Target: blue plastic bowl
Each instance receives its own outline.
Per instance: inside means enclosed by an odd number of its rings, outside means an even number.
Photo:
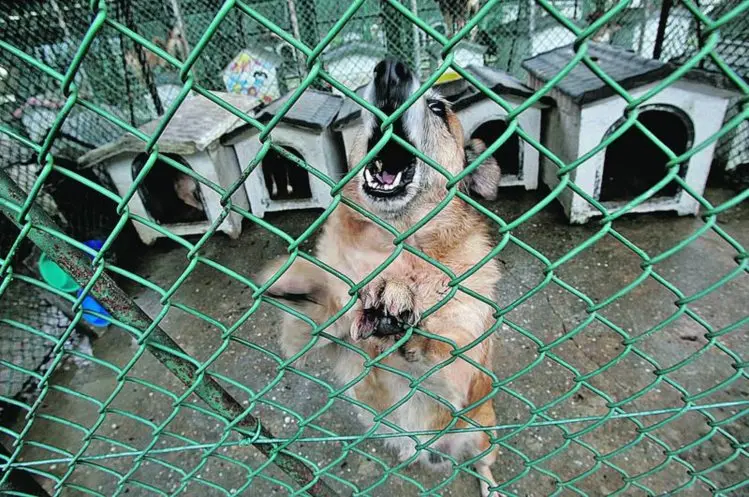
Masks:
[[[102,306],[91,296],[86,296],[82,303],[83,311],[84,309],[83,319],[88,323],[96,327],[105,327],[110,324],[109,320],[84,312],[88,310],[104,315],[108,317],[110,316],[106,309]],[[80,297],[82,289],[77,292],[77,296]]]
[[[102,247],[104,242],[100,240],[94,239],[93,240],[89,240],[84,242],[84,246],[85,245],[97,252],[99,252],[100,251]],[[86,254],[89,258],[93,260],[93,258],[90,254],[86,253]]]

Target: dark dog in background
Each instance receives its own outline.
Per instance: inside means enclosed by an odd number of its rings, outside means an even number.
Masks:
[[[141,82],[145,81],[144,63],[150,71],[157,67],[167,67],[169,63],[154,53],[144,47],[137,47],[134,49],[128,50],[125,54],[125,61],[127,66],[136,76]],[[188,55],[188,45],[183,33],[175,26],[167,31],[167,36],[166,41],[156,36],[151,39],[152,43],[177,59],[184,61]]]
[[[273,164],[262,168],[266,188],[271,199],[276,199],[283,196],[291,196],[294,192],[289,175],[289,166],[283,161],[278,161]]]
[[[438,0],[438,6],[443,15],[447,29],[447,35],[452,36],[457,32],[464,27],[467,22],[477,13],[480,7],[480,0]],[[470,40],[474,39],[476,30],[474,29],[470,35]]]

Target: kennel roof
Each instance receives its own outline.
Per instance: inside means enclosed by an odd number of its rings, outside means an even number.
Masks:
[[[481,83],[500,96],[514,96],[525,100],[535,94],[532,89],[510,74],[504,71],[480,65],[468,65],[465,69]],[[459,110],[488,97],[466,79],[461,78],[441,84],[437,87],[445,98],[451,102],[453,110]],[[548,97],[543,97],[536,105],[544,107],[553,104],[553,100]]]
[[[533,90],[511,75],[503,71],[487,67],[470,64],[464,68],[480,82],[499,95],[513,95],[524,99],[534,95]],[[461,78],[456,80],[434,85],[449,102],[454,110],[459,110],[487,97],[467,80]],[[339,130],[360,117],[362,107],[350,98],[346,98],[333,125],[333,130]],[[543,97],[537,105],[546,106],[553,104],[553,100],[548,97]],[[357,95],[363,98],[366,84],[356,90]]]
[[[632,89],[664,79],[675,70],[674,66],[657,60],[642,57],[631,51],[607,44],[588,42],[588,54],[599,67],[625,89]],[[554,87],[580,105],[603,99],[614,95],[615,91],[584,64],[580,62]],[[548,81],[561,72],[566,65],[574,58],[575,54],[572,44],[546,52],[525,60],[522,65],[532,76],[542,81]],[[693,70],[683,75],[686,80],[720,89],[729,89],[730,85],[720,76],[702,71]]]
[[[315,130],[322,130],[330,126],[341,107],[343,100],[340,96],[312,89],[306,89],[283,117],[281,121],[285,123]],[[258,121],[267,122],[277,115],[283,105],[288,101],[292,94],[289,93],[271,103],[258,113]]]
[[[179,107],[158,140],[159,152],[189,155],[202,151],[225,134],[242,125],[246,122],[201,95],[194,95],[184,101]],[[84,166],[90,166],[125,152],[143,152],[146,143],[128,132],[116,140],[93,150],[80,157],[78,162]],[[260,102],[255,98],[232,93],[212,92],[215,96],[250,116]],[[137,129],[150,136],[155,132],[163,117],[149,122]]]

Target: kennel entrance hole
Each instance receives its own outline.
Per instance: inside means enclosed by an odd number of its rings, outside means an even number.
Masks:
[[[521,172],[520,163],[520,144],[518,135],[514,132],[495,152],[493,156],[500,167],[502,175],[517,176],[519,177]],[[507,123],[501,119],[486,121],[476,129],[471,136],[471,139],[477,138],[483,141],[487,148],[493,144],[508,128]]]
[[[667,173],[666,165],[669,160],[668,156],[651,140],[637,128],[633,126],[606,148],[599,200],[603,202],[612,201],[628,201],[641,194],[661,180]],[[693,129],[690,118],[682,111],[675,107],[658,106],[658,108],[642,111],[637,119],[665,145],[677,155],[681,155],[691,147],[693,138]],[[655,194],[653,198],[674,197],[680,190],[678,184],[672,181]],[[679,173],[682,178],[686,175],[686,164],[682,164]],[[620,123],[616,123],[606,134],[613,133]]]
[[[261,167],[267,191],[271,200],[292,200],[308,199],[312,198],[309,174],[302,168],[273,149],[270,149],[262,160]],[[304,160],[299,152],[290,147],[281,147],[286,151],[298,158]]]
[[[195,180],[161,160],[157,160],[144,179],[138,187],[138,193],[149,215],[159,224],[179,224],[201,222],[208,222],[199,185]],[[132,163],[132,177],[136,178],[143,168],[148,159],[148,155],[143,153],[136,156]],[[173,154],[162,154],[190,169],[189,163],[179,155]]]

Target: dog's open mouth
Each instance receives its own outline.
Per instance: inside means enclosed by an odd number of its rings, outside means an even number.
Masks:
[[[384,198],[387,197],[395,197],[404,194],[407,187],[413,180],[415,169],[415,162],[414,158],[394,164],[387,164],[378,157],[365,167],[363,172],[364,178],[363,188],[366,193],[374,197]]]
[[[365,193],[372,197],[381,199],[398,197],[405,194],[408,186],[414,179],[416,167],[416,158],[404,148],[393,140],[391,140],[383,146],[375,157],[363,170],[363,188]],[[369,145],[370,151],[382,135],[377,131],[370,139]],[[395,124],[395,132],[400,136],[405,136],[400,119]]]

